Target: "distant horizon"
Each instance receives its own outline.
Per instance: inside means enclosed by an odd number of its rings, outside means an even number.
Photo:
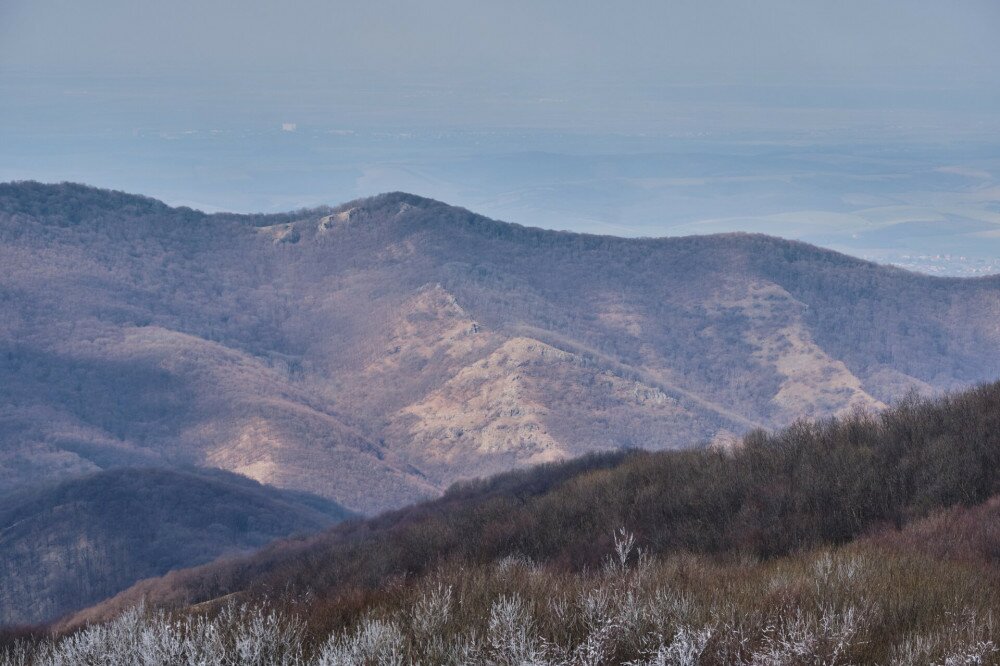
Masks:
[[[355,5],[306,0],[283,3],[253,0],[235,8],[223,0],[135,5],[124,0],[77,5],[51,0],[17,0],[0,5],[0,179],[88,182],[210,212],[279,212],[395,190],[414,191],[494,217],[536,226],[629,237],[747,230],[798,239],[861,257],[951,276],[1000,272],[1000,22],[1000,4],[982,0],[946,6],[929,0],[876,0],[813,4],[784,0],[662,3],[641,0],[626,7],[561,1],[469,6],[456,0],[430,0],[418,6],[387,0]],[[910,260],[914,257],[965,256],[968,260]]]
[[[744,230],[695,232],[658,235],[640,235],[626,236],[609,233],[598,233],[534,224],[526,224],[514,219],[492,217],[471,208],[414,192],[399,190],[385,191],[341,201],[324,203],[312,206],[273,212],[219,210],[211,212],[184,205],[177,205],[147,194],[116,189],[80,182],[65,181],[55,182],[44,182],[35,180],[1,181],[0,185],[36,184],[43,186],[71,185],[104,192],[110,192],[149,199],[165,205],[172,209],[188,209],[207,217],[214,216],[282,217],[292,215],[318,213],[341,208],[352,203],[396,195],[412,197],[454,208],[460,208],[474,214],[497,222],[545,231],[626,240],[653,240],[736,235],[757,235],[784,241],[799,242],[815,247],[879,265],[895,267],[931,277],[976,279],[1000,276],[1000,268],[991,273],[949,275],[921,270],[919,265],[908,265],[861,256],[852,252],[774,233]],[[905,259],[932,261],[937,260],[966,260],[965,256],[955,256],[946,253],[936,256],[904,256]]]

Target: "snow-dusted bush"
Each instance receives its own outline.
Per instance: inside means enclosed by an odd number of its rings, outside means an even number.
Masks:
[[[400,666],[404,663],[405,637],[399,628],[395,623],[370,617],[364,619],[353,632],[331,637],[322,647],[315,661],[315,666]]]
[[[949,564],[927,559],[887,560],[851,549],[826,551],[782,560],[722,563],[690,556],[643,561],[627,532],[618,532],[611,563],[596,570],[572,572],[534,564],[522,557],[500,563],[443,565],[429,575],[372,593],[354,617],[317,614],[325,605],[307,594],[283,605],[229,605],[208,614],[169,614],[138,606],[105,623],[89,626],[64,636],[0,644],[0,666],[260,666],[405,666],[416,664],[459,666],[594,666],[623,663],[632,666],[759,666],[879,663],[896,666],[969,666],[999,663],[998,634],[991,612],[993,595],[975,596],[982,582],[973,569],[957,569],[949,576],[934,576]],[[900,628],[899,617],[916,618]]]
[[[891,663],[894,666],[915,666],[927,664],[934,666],[979,666],[995,663],[1000,647],[990,636],[994,631],[994,621],[992,615],[981,617],[973,609],[964,609],[960,612],[952,615],[952,623],[944,628],[934,632],[911,635],[893,648]]]
[[[0,659],[1,666],[166,666],[298,666],[303,663],[302,623],[296,619],[253,606],[226,606],[215,619],[194,616],[172,621],[164,612],[148,612],[142,603],[106,623],[92,625],[59,639],[44,642],[30,650],[19,647]]]
[[[545,664],[540,644],[535,629],[531,611],[520,595],[515,594],[508,596],[502,596],[494,601],[490,609],[486,639],[486,653],[488,663],[498,666],[524,666]]]
[[[753,653],[748,662],[749,666],[792,666],[797,664],[812,663],[835,666],[844,662],[844,655],[856,635],[862,628],[862,616],[855,608],[849,608],[841,612],[825,608],[819,616],[811,616],[798,609],[781,621],[777,627],[766,629],[761,647]]]
[[[668,642],[661,640],[656,648],[648,653],[645,659],[629,662],[629,666],[698,666],[714,630],[709,626],[696,631],[682,625]]]

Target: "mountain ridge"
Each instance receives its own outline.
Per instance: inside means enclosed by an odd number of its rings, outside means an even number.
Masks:
[[[728,440],[752,427],[780,427],[799,418],[820,418],[857,409],[879,409],[915,389],[926,395],[1000,377],[1000,278],[942,278],[883,266],[794,241],[754,234],[629,239],[538,229],[497,221],[417,195],[390,193],[337,206],[268,216],[202,213],[81,185],[0,184],[0,369],[10,380],[0,388],[0,489],[128,464],[218,465],[268,483],[319,493],[357,511],[372,513],[436,495],[454,481],[525,465],[543,455],[570,457],[614,448],[674,448]]]
[[[262,227],[309,222],[314,217],[340,214],[355,209],[363,209],[370,215],[396,205],[405,204],[433,211],[449,211],[460,216],[469,216],[493,229],[508,229],[516,232],[508,236],[516,239],[535,240],[540,236],[556,238],[602,241],[613,240],[624,244],[671,243],[704,239],[764,241],[792,249],[812,252],[816,256],[828,256],[856,264],[913,275],[935,281],[961,283],[1000,280],[1000,273],[996,274],[966,277],[934,275],[888,264],[883,264],[805,242],[764,233],[739,231],[713,233],[658,236],[621,236],[530,226],[508,221],[492,219],[476,213],[465,207],[452,205],[439,200],[403,191],[390,191],[359,198],[334,206],[324,205],[303,208],[283,213],[245,213],[223,212],[208,213],[186,206],[172,206],[153,197],[66,181],[57,184],[28,180],[0,182],[0,206],[4,213],[27,215],[37,214],[45,209],[12,208],[7,204],[11,192],[25,188],[46,196],[45,205],[50,206],[61,187],[70,187],[73,193],[85,194],[89,201],[98,201],[105,205],[93,207],[103,212],[120,212],[120,208],[111,204],[124,200],[138,207],[144,207],[155,212],[175,212],[218,223],[241,222],[241,226]],[[83,210],[88,215],[92,210]]]

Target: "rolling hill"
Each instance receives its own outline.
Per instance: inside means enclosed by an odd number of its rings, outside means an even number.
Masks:
[[[98,602],[141,579],[211,561],[221,556],[244,553],[282,536],[316,531],[354,515],[328,500],[303,493],[270,489],[244,477],[216,470],[177,470],[146,468],[119,468],[37,487],[0,498],[0,625],[38,623]]]
[[[746,234],[654,239],[625,239],[524,228],[408,194],[388,194],[331,208],[270,216],[208,215],[137,196],[68,184],[8,183],[0,189],[0,491],[121,466],[196,465],[220,467],[278,487],[310,491],[367,514],[437,495],[458,480],[599,451],[633,447],[668,449],[730,439],[752,428],[881,407],[913,390],[930,394],[1000,377],[1000,278],[943,279],[877,265],[797,242]]]

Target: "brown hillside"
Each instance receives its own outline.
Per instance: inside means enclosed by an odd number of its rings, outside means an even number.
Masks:
[[[0,186],[0,421],[0,490],[125,464],[190,463],[218,466],[287,488],[307,489],[368,513],[438,494],[455,480],[593,451],[630,447],[669,449],[726,438],[755,426],[778,427],[801,417],[825,417],[861,407],[877,409],[914,389],[930,393],[1000,377],[1000,281],[930,278],[776,238],[744,234],[658,239],[621,239],[524,228],[407,194],[384,195],[331,209],[274,216],[207,215],[138,197],[77,186],[17,183]]]

